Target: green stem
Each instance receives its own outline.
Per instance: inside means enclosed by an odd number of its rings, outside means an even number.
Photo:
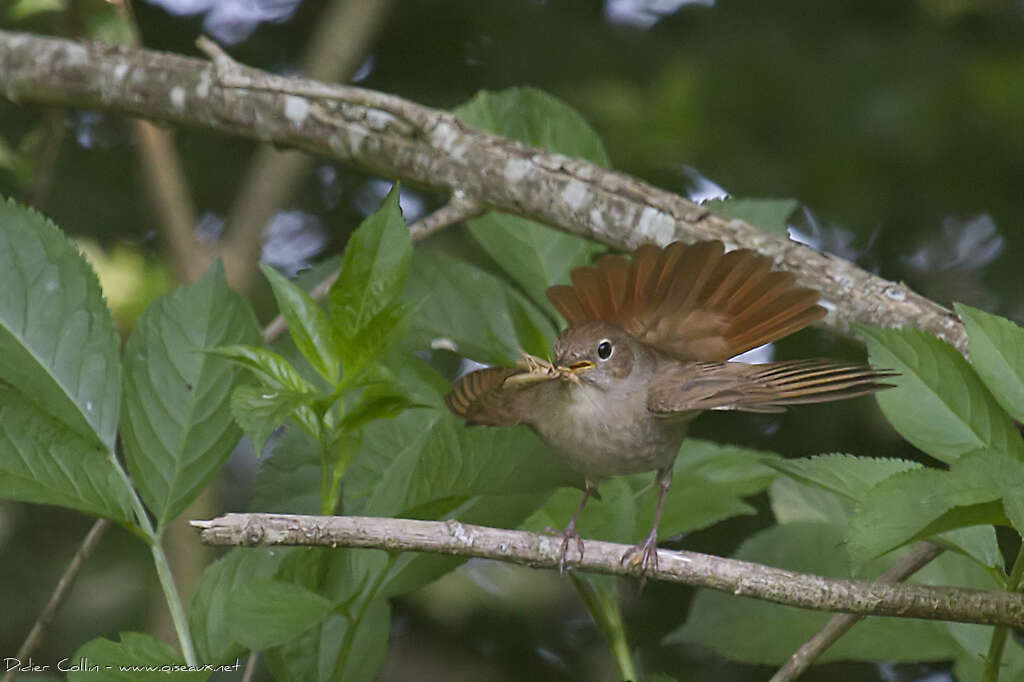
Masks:
[[[188,622],[183,605],[173,580],[169,563],[158,536],[151,545],[151,549],[158,576],[168,605],[174,626],[186,663],[191,666],[198,666],[198,661],[194,649]]]
[[[569,576],[582,598],[590,614],[612,651],[620,671],[620,677],[627,682],[640,682],[628,642],[619,603],[617,585],[612,576],[582,576],[570,571]]]
[[[999,675],[1002,656],[1009,629],[1007,626],[996,626],[993,631],[989,649],[985,659],[985,665],[982,678],[982,682],[997,682]],[[1012,571],[1006,582],[1006,591],[1013,592],[1017,590],[1024,575],[1024,543],[1022,543],[1014,563]]]
[[[372,587],[360,606],[357,616],[351,619],[345,634],[341,649],[337,660],[331,682],[340,682],[344,677],[344,673],[358,629],[370,606],[376,598],[379,591],[398,557],[397,553],[389,553],[387,563],[379,573]]]
[[[333,463],[330,456],[329,448],[321,441],[320,445],[321,449],[321,515],[327,516],[333,514],[332,485],[333,487]]]
[[[181,600],[173,581],[168,561],[162,547],[162,529],[155,529],[136,490],[132,484],[126,472],[121,466],[114,453],[110,451],[107,456],[109,461],[128,491],[135,517],[137,528],[142,531],[144,540],[150,545],[155,567],[171,614],[173,623],[186,664],[194,666],[198,664],[187,619]]]

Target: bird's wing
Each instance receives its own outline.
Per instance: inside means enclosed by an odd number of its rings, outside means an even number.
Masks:
[[[778,362],[754,365],[743,363],[673,363],[658,373],[648,389],[647,408],[657,415],[669,415],[681,412],[712,409],[758,412],[782,412],[788,405],[832,401],[868,394],[893,385],[880,382],[894,373],[877,369],[867,365],[814,359]]]
[[[522,423],[524,412],[528,402],[527,392],[540,383],[555,380],[551,375],[526,369],[499,367],[491,367],[466,374],[454,384],[452,390],[445,398],[445,403],[455,415],[465,420],[468,425],[510,426]]]
[[[723,361],[747,350],[788,335],[824,317],[826,310],[817,304],[820,294],[815,290],[793,286],[796,278],[790,273],[771,270],[771,259],[746,248],[725,253],[721,241],[708,241],[687,245],[677,241],[663,248],[646,245],[639,248],[628,261],[619,255],[605,255],[596,266],[576,268],[571,273],[572,285],[552,286],[546,295],[570,326],[593,320],[605,321],[619,326],[639,340],[677,359],[707,362]]]

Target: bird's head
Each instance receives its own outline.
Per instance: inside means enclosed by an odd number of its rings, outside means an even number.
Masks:
[[[615,381],[625,379],[633,369],[636,341],[620,327],[601,321],[590,321],[564,329],[554,345],[555,363],[558,367],[567,369],[571,375],[582,382],[608,389]]]

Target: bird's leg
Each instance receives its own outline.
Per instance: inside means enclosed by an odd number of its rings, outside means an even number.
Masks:
[[[658,471],[656,481],[660,488],[659,498],[655,512],[652,530],[646,539],[641,543],[630,548],[624,553],[620,563],[640,564],[640,575],[656,572],[658,567],[657,548],[658,529],[666,496],[672,481],[672,465]]]
[[[596,492],[596,485],[588,479],[585,483],[584,495],[579,504],[573,516],[565,529],[562,533],[562,539],[559,563],[559,569],[560,573],[564,573],[567,561],[567,556],[570,542],[574,540],[579,554],[579,560],[582,561],[584,553],[583,541],[576,529],[577,521],[586,503]]]

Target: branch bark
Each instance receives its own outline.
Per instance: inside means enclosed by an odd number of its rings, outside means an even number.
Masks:
[[[1016,627],[1024,627],[1024,594],[985,591],[962,588],[830,579],[742,561],[695,553],[658,550],[658,568],[649,578],[730,592],[734,594],[810,609],[870,615],[933,619]],[[558,568],[560,555],[561,537],[471,525],[453,521],[429,521],[348,516],[334,517],[269,514],[228,514],[212,520],[192,522],[207,544],[253,546],[290,545],[375,548],[390,551],[416,551],[492,559],[541,568]],[[635,568],[620,561],[628,546],[586,539],[583,559],[570,563],[580,570],[613,575],[635,575]]]
[[[934,334],[966,352],[966,333],[954,313],[910,290],[904,284],[881,279],[845,261],[735,219],[720,216],[695,203],[622,174],[467,127],[449,112],[425,107],[395,96],[358,88],[276,76],[219,58],[218,64],[154,51],[120,48],[0,31],[0,93],[19,102],[96,108],[273,142],[330,157],[372,173],[396,178],[444,193],[462,192],[464,198],[490,208],[520,215],[630,251],[643,243],[718,238],[733,246],[754,248],[772,257],[777,265],[794,273],[802,284],[819,289],[829,313],[825,325],[845,334],[855,322],[891,327],[912,325]]]
[[[800,677],[814,662],[823,653],[855,625],[865,617],[848,613],[842,613],[831,618],[822,629],[798,649],[774,675],[768,682],[790,682]],[[944,551],[942,547],[930,542],[918,542],[911,551],[877,578],[877,582],[888,583],[903,582],[936,558]]]

